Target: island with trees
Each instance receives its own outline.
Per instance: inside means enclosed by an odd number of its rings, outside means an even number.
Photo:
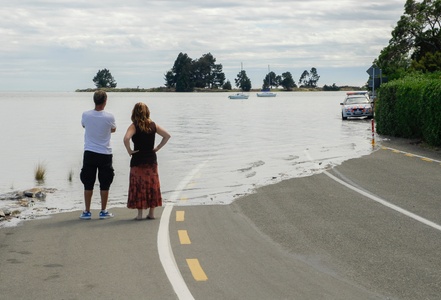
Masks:
[[[216,64],[216,58],[210,53],[205,54],[198,59],[194,60],[184,53],[179,53],[172,68],[164,74],[164,78],[165,82],[163,87],[145,89],[135,88],[116,88],[117,84],[116,81],[108,69],[99,70],[93,79],[96,88],[77,90],[79,92],[89,92],[98,89],[103,89],[107,91],[124,92],[192,92],[196,91],[217,92],[228,92],[236,89],[247,92],[252,90],[252,83],[245,70],[240,70],[234,80],[235,87],[233,88],[230,80],[226,80],[222,64]],[[334,84],[331,86],[324,85],[321,90],[317,85],[318,81],[320,77],[316,68],[312,67],[310,71],[304,70],[298,81],[298,86],[295,82],[291,72],[287,71],[279,75],[271,71],[266,74],[262,81],[262,85],[257,90],[278,89],[284,91],[303,90],[314,90],[337,91],[342,88],[359,89],[359,87],[339,87]]]
[[[79,92],[85,91],[88,92],[98,89],[103,89],[107,91],[129,92],[133,91],[138,92],[189,92],[200,91],[213,92],[217,91],[222,92],[227,92],[237,89],[247,92],[252,90],[252,83],[245,70],[241,69],[234,80],[235,87],[234,89],[230,81],[226,79],[222,64],[216,63],[216,58],[210,53],[205,54],[197,59],[192,59],[185,53],[180,52],[178,55],[171,69],[166,72],[164,76],[164,87],[146,89],[134,88],[116,88],[117,84],[116,81],[108,69],[99,70],[93,79],[96,88],[77,90]],[[317,85],[318,81],[320,77],[316,68],[312,67],[310,71],[304,70],[299,79],[297,87],[291,72],[287,71],[279,75],[271,71],[266,74],[262,81],[262,85],[257,90],[279,89],[283,91],[304,90],[320,90]],[[330,87],[324,86],[323,90],[341,90],[334,84]],[[353,90],[359,87],[351,87]]]

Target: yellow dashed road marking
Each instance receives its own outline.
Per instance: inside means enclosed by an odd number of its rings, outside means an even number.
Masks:
[[[186,197],[182,197],[181,196],[180,201],[186,201],[189,199]]]
[[[198,259],[186,259],[187,263],[195,280],[198,281],[207,281],[208,279],[199,262]]]
[[[191,244],[190,238],[189,238],[187,230],[178,230],[179,239],[181,244],[186,245]]]
[[[185,211],[176,211],[176,221],[179,222],[183,222],[185,219]]]
[[[398,150],[393,148],[385,147],[383,145],[382,149],[385,150],[389,150],[393,152],[394,153],[399,153],[403,154],[408,157],[417,157],[424,161],[429,162],[436,162],[441,164],[441,161],[437,160],[422,156],[406,152]]]

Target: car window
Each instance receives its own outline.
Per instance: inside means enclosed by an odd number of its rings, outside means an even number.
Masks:
[[[365,104],[369,103],[369,100],[365,97],[351,97],[346,99],[345,104]]]

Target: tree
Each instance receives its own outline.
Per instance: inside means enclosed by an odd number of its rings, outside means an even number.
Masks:
[[[313,66],[309,72],[307,70],[303,71],[303,72],[299,80],[299,86],[314,88],[317,86],[317,83],[320,77],[317,72],[317,69],[314,67]]]
[[[277,87],[280,85],[281,77],[278,75],[277,75],[272,71],[268,73],[263,80],[262,90],[267,90],[273,87]]]
[[[308,77],[309,79],[309,72],[306,70],[304,70],[303,73],[302,73],[298,83],[300,87],[301,86],[307,86],[308,82],[309,82]]]
[[[221,64],[218,64],[214,66],[213,73],[213,80],[211,83],[211,88],[218,88],[224,85],[225,79],[226,79],[225,75],[222,71],[223,67]]]
[[[216,89],[220,87],[224,84],[225,79],[225,75],[222,71],[223,68],[221,64],[216,64],[216,60],[211,53],[207,53],[197,60],[193,61],[193,78],[195,87],[202,88],[207,88]]]
[[[412,61],[411,67],[412,69],[417,71],[421,71],[424,73],[433,73],[441,70],[441,52],[431,53],[429,52],[424,55],[419,61]]]
[[[223,84],[222,89],[227,90],[231,90],[232,88],[232,87],[231,83],[228,79],[226,83],[224,83],[224,86]]]
[[[214,66],[215,62],[215,60],[213,56],[209,53],[196,60],[193,62],[192,79],[194,82],[195,87],[200,88],[205,88],[209,82],[213,80],[212,70],[212,66]]]
[[[222,64],[215,64],[216,60],[211,53],[206,54],[197,60],[193,60],[186,54],[180,53],[175,61],[173,68],[166,73],[164,78],[165,80],[165,85],[170,88],[176,88],[176,92],[186,92],[193,91],[195,87],[198,88],[209,88],[216,89],[222,87],[225,81],[225,75],[222,71]]]
[[[93,79],[93,81],[95,84],[97,88],[115,88],[117,85],[116,81],[114,79],[109,70],[105,69],[101,70],[99,70],[96,75]]]
[[[296,85],[290,72],[284,72],[286,73],[282,73],[282,81],[281,79],[280,84],[285,90],[289,91],[293,91],[291,90],[296,87]]]
[[[409,46],[413,48],[412,58],[417,61],[426,55],[426,53],[433,53],[441,51],[441,33],[440,29],[441,21],[441,0],[425,0],[418,3],[413,0],[407,0],[405,6],[405,15],[403,19],[405,25],[408,25],[407,32],[400,29],[395,32],[397,40],[400,41],[406,40]]]
[[[167,88],[175,88],[176,84],[175,77],[172,71],[170,70],[165,74],[165,78],[164,78],[166,82],[165,84]]]
[[[392,36],[387,47],[383,48],[379,56],[374,62],[382,70],[384,75],[387,75],[389,79],[395,79],[401,77],[408,71],[413,62],[419,63],[422,59],[427,60],[427,53],[434,54],[441,51],[441,0],[424,0],[420,2],[413,0],[407,0],[404,7],[405,9],[404,14],[400,19],[391,34]]]
[[[247,75],[245,70],[241,70],[235,79],[235,85],[243,91],[250,91],[251,89],[251,82]]]
[[[411,64],[411,60],[406,53],[402,53],[402,51],[398,51],[396,45],[390,45],[382,49],[378,58],[373,62],[377,67],[382,70],[383,75],[387,75],[388,78],[392,80],[402,77],[406,72]]]
[[[312,67],[309,74],[310,74],[309,83],[309,87],[313,87],[315,88],[320,77],[317,72],[317,69],[314,67]]]
[[[194,89],[194,83],[192,80],[192,59],[188,55],[181,52],[175,61],[174,65],[172,69],[172,73],[174,76],[174,85],[177,92],[192,92]],[[171,77],[171,75],[168,76]]]
[[[341,88],[335,85],[337,84],[333,83],[332,86],[329,86],[325,84],[323,87],[323,91],[339,91],[340,89]]]

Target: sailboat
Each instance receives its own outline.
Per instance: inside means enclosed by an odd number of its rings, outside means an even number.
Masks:
[[[268,84],[269,88],[257,93],[257,96],[260,97],[276,97],[277,95],[277,94],[270,91],[271,81],[270,72],[270,68],[268,64]]]
[[[263,90],[263,91],[257,93],[257,96],[260,97],[276,97],[277,95],[277,94],[270,91]]]
[[[242,92],[243,93],[237,93],[233,95],[229,95],[228,98],[231,99],[248,99],[249,97],[249,95],[247,95]]]
[[[248,99],[249,97],[249,95],[243,93],[243,90],[241,93],[237,93],[233,95],[228,96],[229,99]],[[243,65],[241,62],[241,72],[243,69]]]

